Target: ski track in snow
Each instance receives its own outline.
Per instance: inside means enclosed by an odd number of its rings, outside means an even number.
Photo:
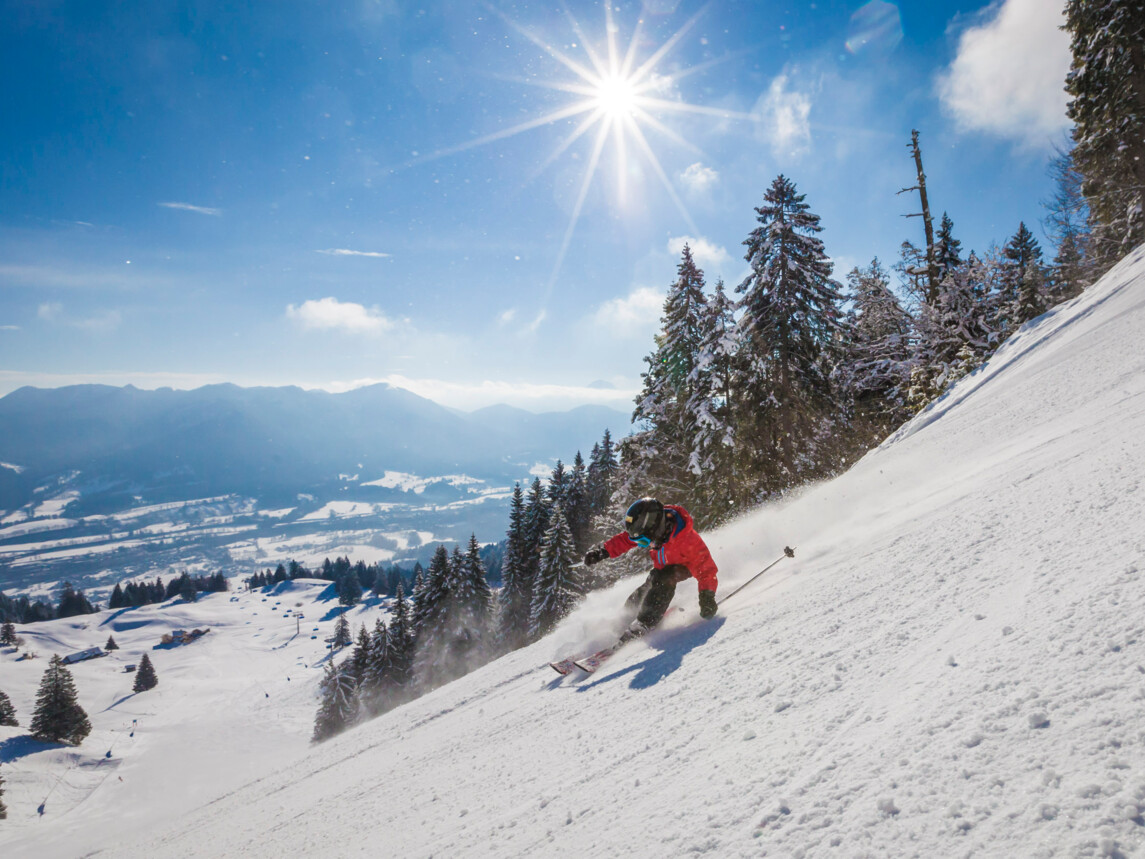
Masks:
[[[160,670],[160,681],[188,712],[145,755],[164,756],[186,728],[195,744],[221,743],[234,763],[202,763],[188,750],[166,775],[201,786],[193,798],[163,820],[115,802],[115,780],[77,786],[74,819],[53,838],[45,820],[18,820],[0,839],[4,855],[163,857],[271,856],[752,857],[1125,857],[1145,852],[1145,501],[1145,249],[1140,249],[1084,295],[1022,328],[992,359],[841,477],[754,512],[708,536],[726,594],[792,545],[797,552],[727,604],[713,623],[698,621],[694,583],[679,586],[676,601],[687,609],[618,654],[592,676],[556,677],[546,662],[608,641],[612,616],[634,581],[594,594],[550,637],[308,751],[292,732],[309,733],[314,677],[290,699],[265,701],[239,667],[211,662],[242,720],[261,719],[282,760],[222,737],[219,717]],[[151,829],[124,839],[147,816]]]

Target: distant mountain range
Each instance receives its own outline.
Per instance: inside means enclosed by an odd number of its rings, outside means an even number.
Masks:
[[[20,553],[4,549],[52,529],[54,539],[86,537],[103,518],[129,511],[133,525],[144,520],[157,534],[163,517],[150,513],[140,520],[139,509],[175,504],[185,526],[189,500],[211,499],[210,517],[217,526],[220,498],[229,517],[276,509],[275,533],[304,521],[327,529],[349,515],[360,521],[365,510],[378,514],[368,526],[384,531],[399,519],[402,527],[439,533],[448,519],[456,531],[479,519],[487,528],[505,508],[506,489],[516,480],[528,481],[535,466],[588,453],[607,427],[617,439],[629,431],[627,414],[602,406],[584,406],[565,412],[537,414],[502,405],[462,414],[402,389],[380,384],[340,394],[291,387],[245,388],[223,383],[189,391],[88,385],[52,389],[22,388],[0,399],[0,587],[4,586],[4,565],[18,563]],[[484,513],[436,515],[449,505],[472,504],[486,498],[496,502]],[[46,574],[51,552],[40,561],[20,560]],[[180,539],[167,534],[163,545],[178,545]],[[260,533],[271,527],[262,519]]]

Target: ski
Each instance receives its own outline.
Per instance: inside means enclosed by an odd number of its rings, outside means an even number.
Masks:
[[[626,642],[620,642],[609,647],[596,652],[590,655],[574,661],[574,665],[589,674],[594,672]]]
[[[560,661],[548,663],[558,674],[566,675],[572,671],[575,666],[575,660],[571,658],[560,660]]]

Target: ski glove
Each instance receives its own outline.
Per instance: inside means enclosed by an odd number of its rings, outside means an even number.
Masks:
[[[699,594],[700,614],[702,618],[709,619],[717,613],[717,604],[714,591],[700,590]]]
[[[610,557],[607,551],[601,547],[597,547],[587,552],[584,558],[584,562],[585,566],[591,566]]]

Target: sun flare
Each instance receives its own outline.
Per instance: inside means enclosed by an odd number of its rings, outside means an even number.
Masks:
[[[638,106],[638,92],[632,81],[618,74],[600,79],[596,85],[595,100],[598,108],[607,116],[615,120],[632,115]]]
[[[554,163],[584,136],[593,139],[575,201],[546,289],[546,301],[555,284],[591,186],[602,162],[606,145],[612,140],[610,153],[616,168],[611,188],[620,211],[626,209],[634,159],[639,159],[659,182],[693,235],[698,231],[644,130],[649,130],[698,156],[704,153],[657,117],[671,113],[688,113],[735,120],[755,120],[751,114],[690,104],[676,96],[676,83],[723,60],[717,59],[663,73],[657,69],[703,14],[702,8],[647,58],[637,63],[637,50],[642,41],[643,19],[639,20],[624,52],[618,47],[611,1],[603,0],[606,40],[596,46],[567,8],[565,12],[576,38],[571,47],[583,50],[587,63],[569,56],[561,48],[499,12],[505,22],[576,76],[566,80],[512,79],[571,94],[575,97],[563,106],[504,129],[419,158],[418,162],[439,158],[512,137],[523,132],[575,120],[575,124],[534,172],[534,178]]]

